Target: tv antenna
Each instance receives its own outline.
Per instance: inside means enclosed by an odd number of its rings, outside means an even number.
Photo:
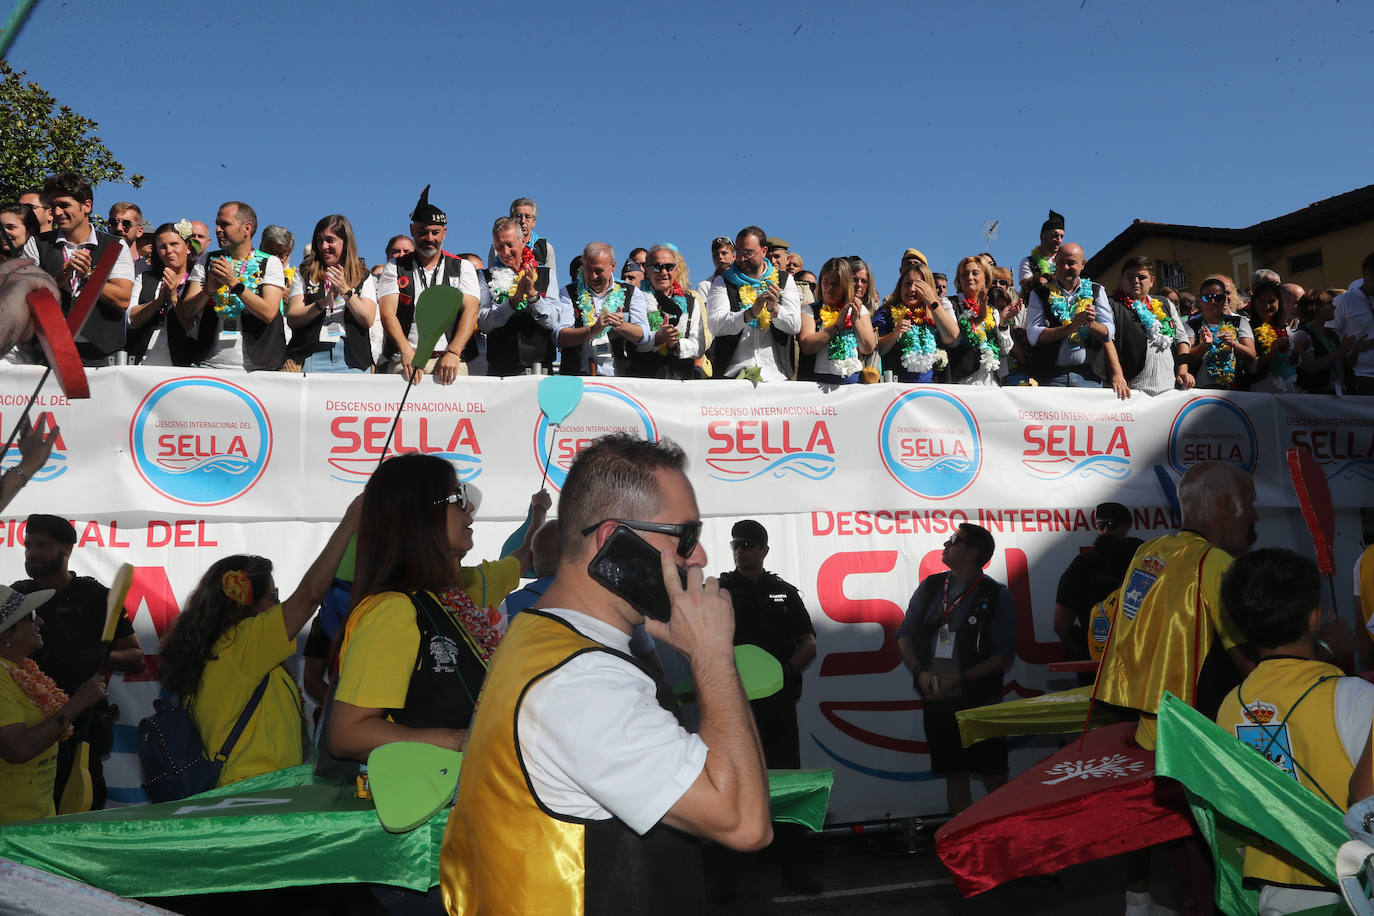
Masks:
[[[1000,228],[1000,220],[993,220],[984,222],[981,233],[985,239],[985,244],[984,253],[989,251],[991,241],[997,239]]]

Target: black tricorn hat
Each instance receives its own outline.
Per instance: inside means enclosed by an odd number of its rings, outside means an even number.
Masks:
[[[1057,229],[1061,230],[1065,229],[1065,217],[1051,209],[1048,214],[1048,218],[1042,223],[1041,232]]]
[[[431,185],[427,185],[421,194],[415,208],[410,216],[411,221],[419,224],[447,226],[447,218],[444,211],[429,203],[428,196]]]

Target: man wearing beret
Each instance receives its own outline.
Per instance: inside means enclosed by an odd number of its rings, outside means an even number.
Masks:
[[[68,520],[48,514],[30,514],[24,529],[25,569],[30,578],[13,583],[14,590],[25,593],[50,588],[56,593],[36,610],[43,621],[43,646],[32,657],[42,671],[70,695],[95,674],[105,669],[122,672],[138,672],[144,667],[143,653],[126,611],[121,611],[109,657],[102,670],[101,639],[105,619],[108,588],[93,578],[73,574],[69,569],[70,556],[78,538],[74,527]],[[112,742],[112,723],[107,700],[82,714],[93,718],[89,734],[91,743],[90,768],[94,790],[94,809],[103,808],[106,797],[101,758]],[[59,748],[54,798],[60,800],[72,766],[78,741],[64,741]],[[74,724],[79,735],[82,731],[83,721],[80,716]]]

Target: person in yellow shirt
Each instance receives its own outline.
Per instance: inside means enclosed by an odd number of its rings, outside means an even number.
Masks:
[[[190,595],[160,649],[160,678],[164,689],[186,698],[186,705],[207,749],[219,751],[264,676],[268,683],[257,708],[223,766],[217,786],[302,763],[302,705],[296,682],[281,666],[296,650],[295,636],[314,613],[329,586],[357,523],[361,497],[352,504],[293,594],[280,602],[269,558],[236,554],[213,563]]]

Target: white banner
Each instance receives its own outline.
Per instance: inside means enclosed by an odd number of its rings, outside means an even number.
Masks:
[[[617,429],[676,440],[686,449],[703,516],[710,573],[729,569],[729,526],[740,517],[757,517],[770,531],[769,568],[801,588],[818,634],[819,657],[808,670],[800,712],[804,765],[837,769],[830,820],[844,822],[943,810],[943,787],[930,779],[917,706],[895,648],[895,627],[919,578],[939,570],[939,545],[962,520],[985,525],[998,541],[989,573],[1010,585],[1019,610],[1018,658],[1007,679],[1012,696],[1070,685],[1043,667],[1061,654],[1052,627],[1055,586],[1071,557],[1092,542],[1091,506],[1110,499],[1132,507],[1139,537],[1175,528],[1157,475],[1176,481],[1190,465],[1212,457],[1237,462],[1254,474],[1259,491],[1261,543],[1311,550],[1283,458],[1288,446],[1309,447],[1327,473],[1337,509],[1338,563],[1349,570],[1359,546],[1358,506],[1369,502],[1374,471],[1374,418],[1365,399],[1199,392],[1117,401],[1109,391],[878,385],[825,390],[805,384],[588,380],[583,400],[560,428],[546,427],[536,401],[537,378],[469,378],[445,389],[427,380],[408,393],[390,449],[440,454],[484,492],[473,558],[490,558],[522,519],[548,457],[554,496],[576,451],[590,439]],[[36,423],[62,427],[53,457],[0,519],[0,574],[9,582],[23,577],[20,523],[28,512],[52,512],[73,519],[80,536],[71,568],[106,581],[122,561],[139,567],[130,603],[150,669],[113,686],[122,714],[115,754],[107,764],[112,800],[138,800],[134,727],[155,696],[156,648],[185,596],[211,561],[239,551],[273,558],[280,587],[289,592],[380,457],[406,384],[397,377],[203,374],[133,367],[91,371],[92,399],[68,403],[49,382],[34,409]],[[40,373],[7,366],[0,375],[0,428],[9,433]],[[1348,577],[1337,581],[1343,612],[1350,614]],[[1014,766],[1044,754],[1043,746],[1014,754]]]

